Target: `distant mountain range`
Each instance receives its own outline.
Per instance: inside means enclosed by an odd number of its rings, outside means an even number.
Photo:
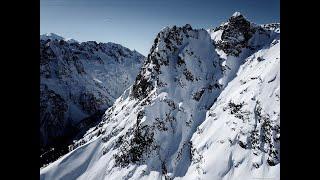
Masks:
[[[79,43],[72,39],[67,40],[56,34],[51,33],[40,36],[40,91],[41,95],[40,108],[40,147],[41,166],[54,160],[68,151],[68,147],[74,139],[81,137],[87,130],[101,120],[101,117],[104,111],[111,106],[114,102],[122,93],[126,89],[132,84],[143,62],[145,57],[136,51],[132,51],[118,44],[110,43],[97,43],[93,41]]]

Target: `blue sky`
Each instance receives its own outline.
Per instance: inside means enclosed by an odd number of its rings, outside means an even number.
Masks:
[[[205,28],[214,27],[225,21],[236,11],[238,11],[245,15],[248,19],[258,24],[276,22],[280,22],[280,0],[160,0],[79,0],[40,0],[40,34],[52,32],[67,38],[72,38],[81,41],[86,41],[93,40],[99,42],[113,42],[118,43],[131,49],[134,49],[145,55],[147,55],[157,33],[164,27],[170,25],[177,25],[181,26],[187,23],[191,24],[193,28]]]

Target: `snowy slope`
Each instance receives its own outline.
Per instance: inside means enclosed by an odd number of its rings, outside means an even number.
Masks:
[[[70,146],[71,152],[48,166],[40,170],[41,179],[224,179],[279,178],[280,152],[279,82],[280,74],[279,70],[280,58],[280,33],[249,22],[239,13],[235,13],[228,21],[215,29],[205,30],[192,29],[189,24],[182,27],[165,27],[157,36],[146,60],[133,85],[118,98],[112,107],[105,112],[103,120],[95,127],[90,129],[81,139]]]
[[[75,41],[65,41],[65,39],[52,33],[40,36],[40,101],[40,133],[41,137],[40,141],[42,149],[40,154],[52,147],[59,146],[62,144],[70,144],[76,134],[86,130],[96,122],[101,120],[101,115],[122,93],[126,89],[132,84],[144,60],[144,56],[135,51],[132,51],[120,45],[112,43],[97,43],[92,41],[79,43]]]
[[[244,179],[267,178],[279,179],[280,175],[280,109],[279,105],[280,93],[280,52],[279,54],[280,41],[278,43],[266,49],[261,50],[246,59],[245,64],[241,65],[236,77],[228,85],[221,94],[216,102],[206,114],[206,120],[198,127],[198,131],[192,136],[193,151],[195,158],[195,162],[190,166],[186,175],[190,179],[196,179],[199,177],[203,179]],[[257,60],[259,57],[265,59],[262,61]],[[214,165],[219,163],[219,169]]]

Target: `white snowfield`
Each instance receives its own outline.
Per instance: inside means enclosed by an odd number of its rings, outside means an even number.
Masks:
[[[116,101],[113,106],[106,111],[103,119],[99,125],[90,129],[83,138],[74,144],[73,150],[61,158],[40,170],[40,179],[45,180],[54,179],[65,180],[80,179],[87,180],[91,179],[98,180],[139,179],[152,180],[157,179],[220,180],[280,179],[280,26],[272,30],[265,28],[257,30],[260,26],[250,23],[250,28],[256,29],[238,56],[229,55],[215,45],[224,33],[219,30],[193,30],[189,24],[183,27],[166,27],[158,35],[148,57],[145,62],[134,84],[123,93]],[[244,18],[240,13],[236,13],[230,18]],[[234,29],[236,35],[241,39],[242,33]],[[221,38],[228,43],[231,38]]]

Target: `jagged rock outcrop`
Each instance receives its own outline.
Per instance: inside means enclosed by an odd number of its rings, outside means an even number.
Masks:
[[[259,48],[265,43],[265,39],[269,39],[272,32],[277,28],[277,24],[275,23],[261,26],[250,22],[240,13],[236,12],[230,17],[228,21],[215,28],[209,30],[209,32],[212,36],[215,42],[217,49],[221,50],[228,55],[234,56],[238,57],[243,50],[250,50],[254,51]],[[259,39],[254,38],[258,37]]]

